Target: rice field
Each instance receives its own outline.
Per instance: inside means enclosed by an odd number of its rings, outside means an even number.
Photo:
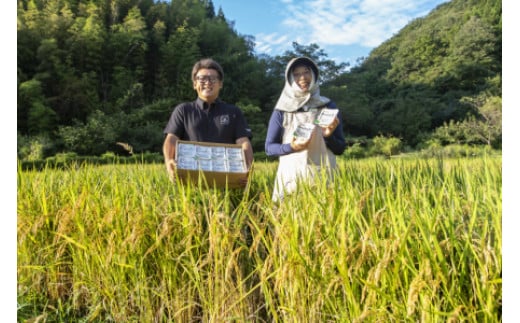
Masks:
[[[312,184],[301,183],[299,191],[289,196],[280,204],[272,203],[271,196],[277,162],[255,162],[250,185],[244,190],[222,190],[170,183],[163,165],[144,165],[78,166],[63,170],[47,169],[41,172],[17,170],[17,313],[19,322],[498,322],[502,317],[502,160],[499,156],[470,159],[389,159],[339,160],[339,169],[334,182],[328,186],[322,180]]]

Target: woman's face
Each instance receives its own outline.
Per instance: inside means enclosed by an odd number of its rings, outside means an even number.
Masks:
[[[311,85],[312,77],[311,71],[308,67],[304,66],[299,66],[295,68],[294,69],[292,73],[295,83],[304,91],[309,91],[310,85]]]

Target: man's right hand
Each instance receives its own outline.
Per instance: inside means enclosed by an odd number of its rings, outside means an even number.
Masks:
[[[165,162],[168,175],[171,181],[173,181],[175,180],[176,170],[176,164],[174,159],[170,159]]]

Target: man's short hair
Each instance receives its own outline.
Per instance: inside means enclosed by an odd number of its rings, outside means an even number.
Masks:
[[[222,68],[219,63],[218,63],[214,60],[211,58],[204,58],[195,63],[192,70],[192,80],[194,81],[196,80],[196,76],[199,70],[202,69],[212,69],[216,71],[219,75],[219,78],[222,82],[224,75],[224,73]]]

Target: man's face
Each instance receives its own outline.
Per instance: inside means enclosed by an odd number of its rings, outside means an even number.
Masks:
[[[219,96],[219,92],[223,84],[219,77],[218,71],[211,69],[200,69],[197,73],[194,80],[193,85],[194,89],[198,92],[198,97],[204,101],[209,103],[213,103],[217,98]]]
[[[295,68],[294,69],[292,73],[293,73],[294,82],[304,91],[309,91],[312,79],[311,71],[308,67],[304,66],[299,66]]]

